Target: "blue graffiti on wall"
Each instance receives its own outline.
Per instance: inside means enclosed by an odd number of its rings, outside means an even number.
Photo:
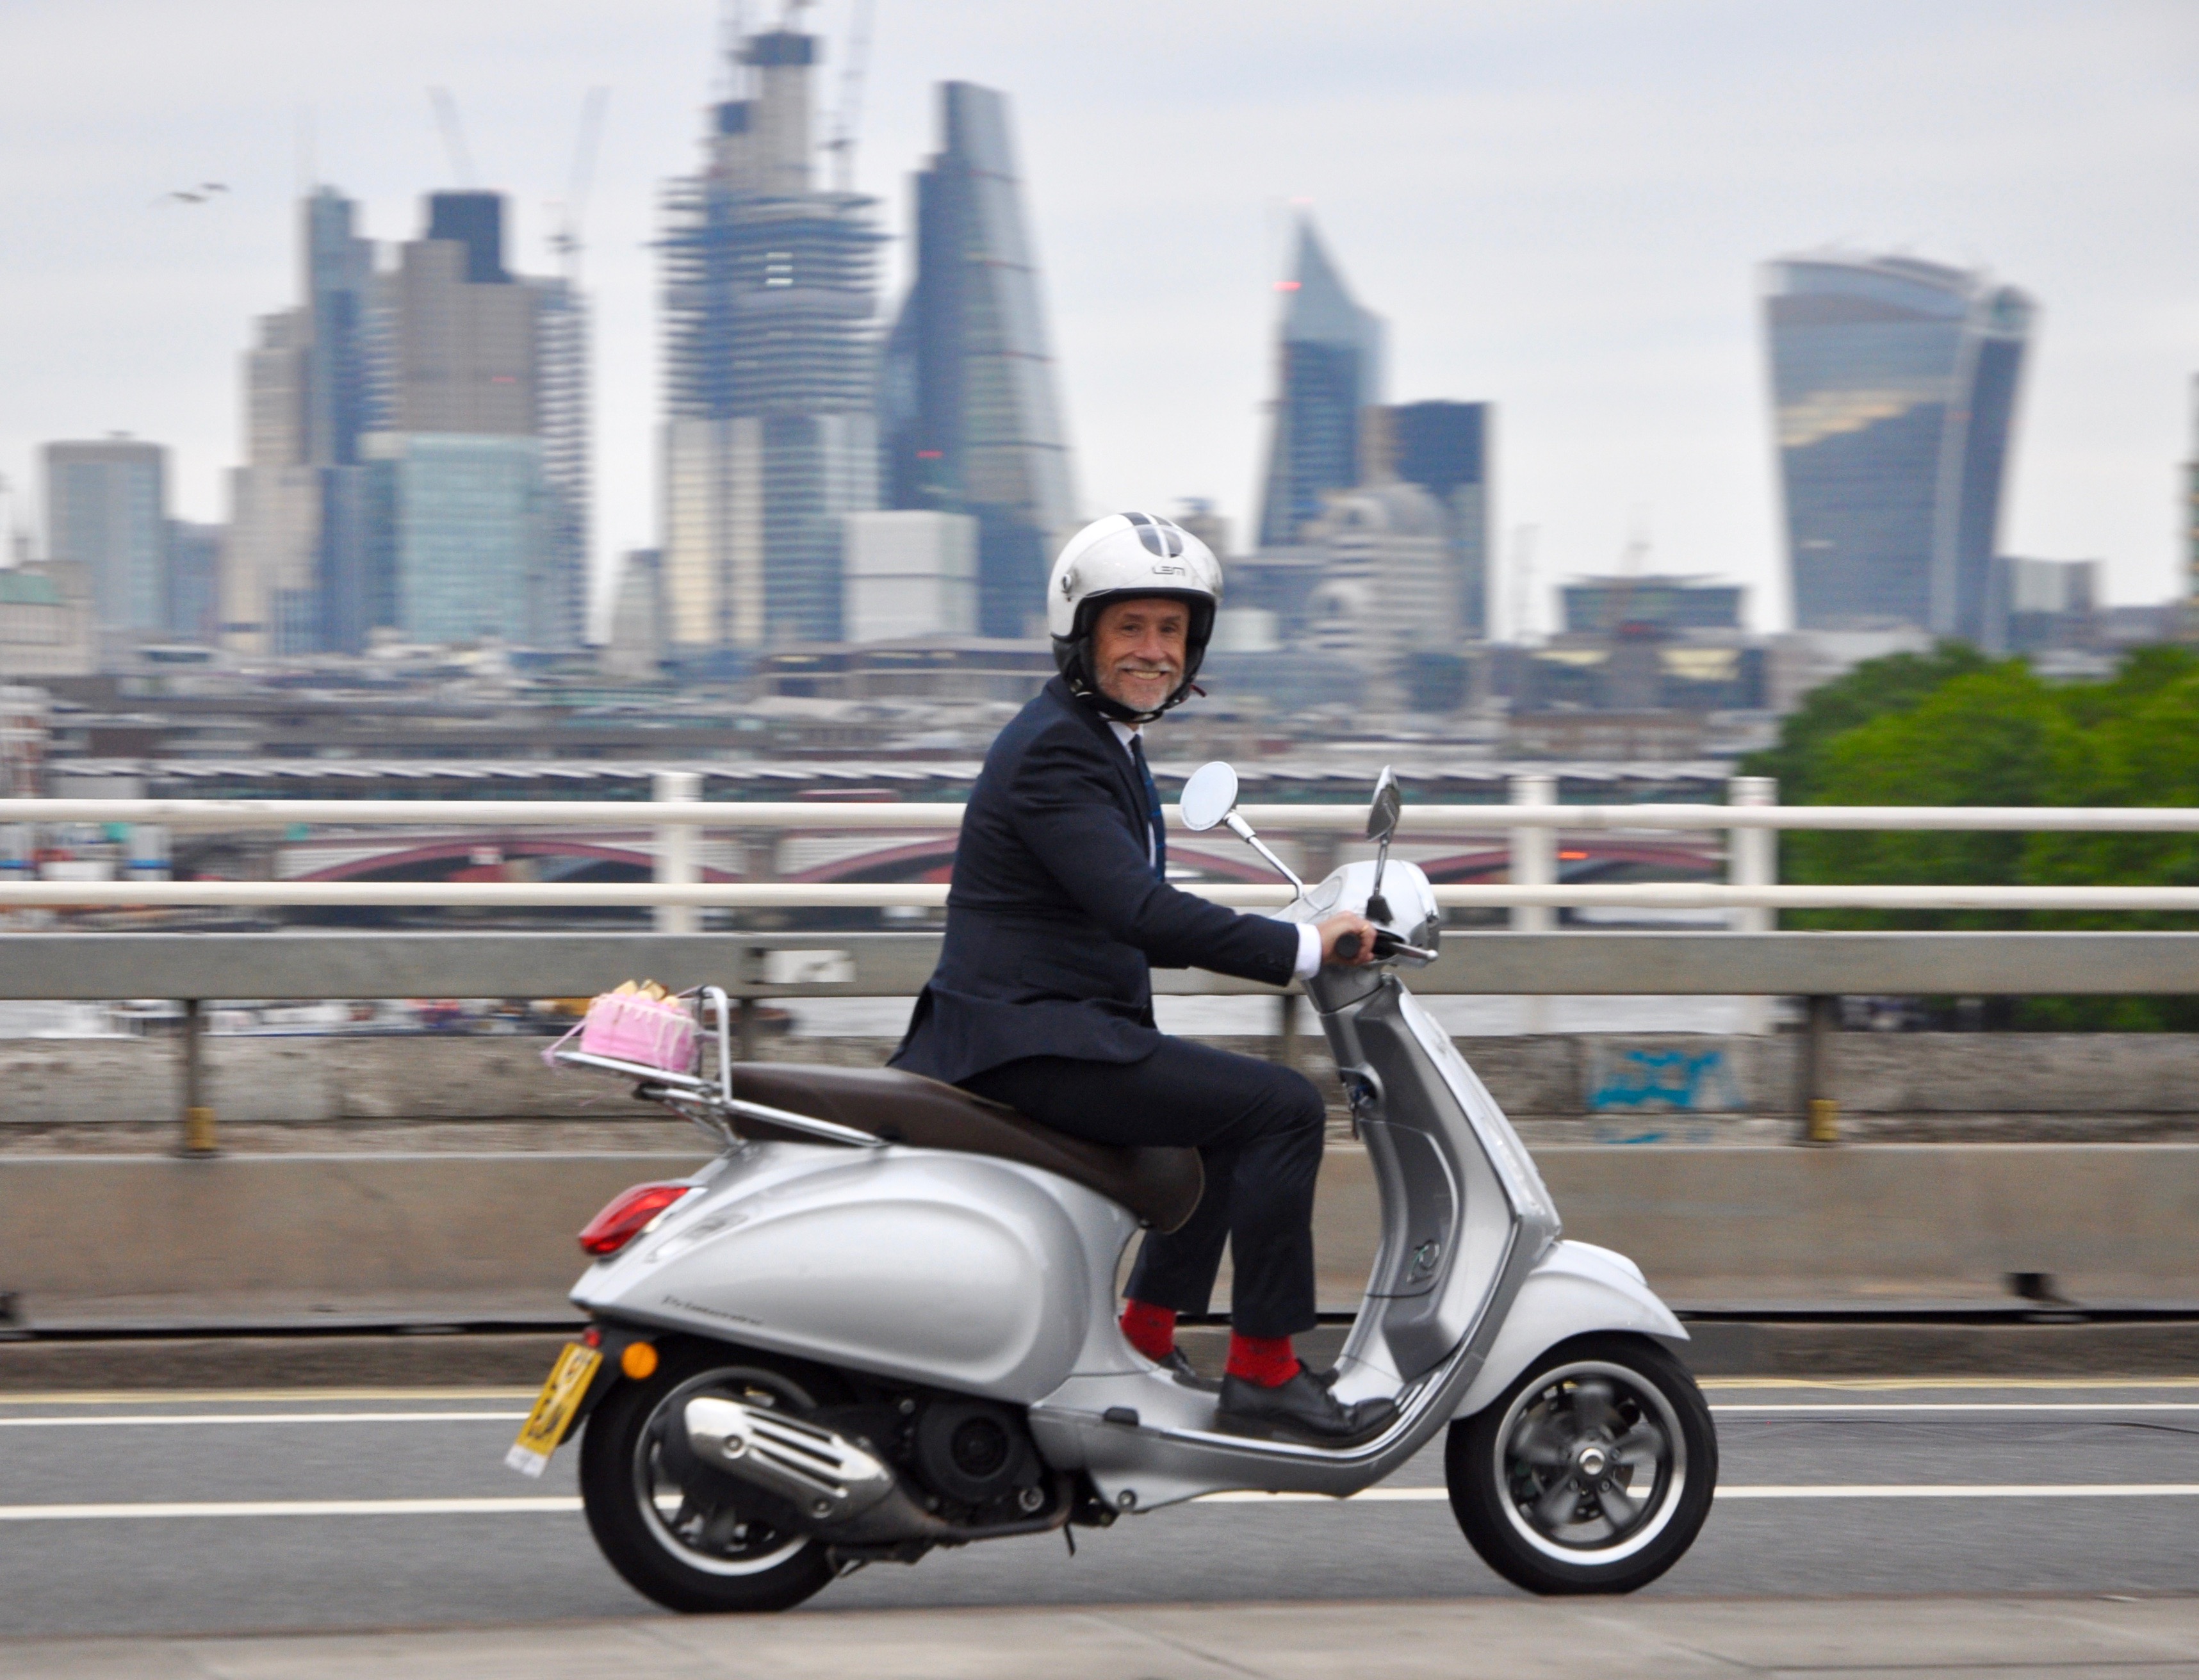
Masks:
[[[1734,1113],[1745,1107],[1735,1072],[1722,1049],[1692,1051],[1635,1048],[1605,1050],[1599,1047],[1588,1096],[1589,1111],[1624,1110]]]

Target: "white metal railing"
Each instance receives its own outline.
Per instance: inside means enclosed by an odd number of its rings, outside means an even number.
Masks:
[[[2199,911],[2199,887],[1779,885],[1770,831],[2199,832],[2199,808],[1782,807],[1768,779],[1733,778],[1727,804],[1560,805],[1547,773],[1515,775],[1509,804],[1407,806],[1401,831],[1407,837],[1505,836],[1511,859],[1508,883],[1438,886],[1437,902],[1447,907],[1508,908],[1515,930],[1548,929],[1555,908],[1619,907],[1722,912],[1741,930],[1765,930],[1778,909]],[[139,830],[284,831],[301,827],[650,831],[656,879],[644,884],[117,880],[31,880],[22,860],[0,860],[0,908],[371,907],[651,907],[660,932],[693,931],[698,909],[935,909],[945,904],[946,885],[925,883],[700,882],[696,831],[945,831],[958,827],[966,807],[958,803],[701,801],[694,773],[660,773],[651,802],[314,800],[0,799],[0,825],[120,824]],[[1555,878],[1559,832],[1725,831],[1725,883],[1561,884]],[[1359,804],[1267,804],[1243,808],[1253,825],[1276,833],[1356,835],[1365,819]],[[1189,889],[1222,904],[1263,907],[1288,901],[1285,887],[1210,883]]]
[[[0,824],[149,824],[174,829],[280,830],[296,825],[506,828],[510,827],[894,831],[957,828],[965,808],[960,803],[667,801],[639,802],[113,799],[0,799]],[[1409,804],[1400,832],[1441,835],[1494,833],[1523,828],[1584,831],[1825,830],[1986,831],[2199,832],[2199,808],[1814,806],[1677,804]],[[1356,831],[1366,820],[1364,804],[1265,804],[1239,808],[1254,827],[1280,832]]]
[[[947,903],[948,885],[927,883],[503,883],[224,881],[38,881],[0,884],[0,907],[411,906],[474,907],[710,907],[721,909],[938,907]],[[2199,911],[2199,887],[2028,887],[1942,885],[1731,885],[1707,883],[1636,883],[1624,884],[1444,884],[1432,889],[1438,904],[1448,907],[1629,907],[1715,910],[1849,908],[1932,910]],[[1220,903],[1247,907],[1282,906],[1292,896],[1284,885],[1184,883],[1184,890]]]

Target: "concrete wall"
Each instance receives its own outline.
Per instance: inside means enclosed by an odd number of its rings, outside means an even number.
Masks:
[[[1891,1140],[1974,1138],[2082,1140],[2199,1139],[2199,1047],[2185,1035],[1852,1034],[1835,1035],[1830,1087],[1848,1136]],[[1525,1135],[1537,1142],[1776,1142],[1791,1135],[1795,1104],[1794,1036],[1581,1035],[1462,1039],[1461,1047]],[[493,1119],[615,1120],[655,1115],[607,1080],[547,1070],[539,1059],[546,1040],[519,1037],[213,1037],[206,1052],[211,1100],[224,1124]],[[173,1039],[0,1041],[0,1149],[10,1124],[29,1129],[112,1123],[166,1125],[178,1113],[178,1049]],[[767,1039],[761,1049],[771,1059],[880,1063],[891,1046],[873,1039]],[[1322,1041],[1300,1039],[1301,1063],[1338,1097]],[[1225,1041],[1251,1053],[1271,1053],[1274,1040]]]
[[[33,1326],[341,1324],[347,1320],[473,1321],[563,1316],[564,1292],[583,1268],[573,1235],[604,1201],[631,1183],[684,1175],[701,1158],[672,1152],[582,1155],[241,1156],[202,1162],[149,1157],[0,1157],[0,1289],[15,1292]],[[1922,1306],[2009,1301],[2008,1273],[2043,1272],[2082,1305],[2199,1306],[2191,1233],[2199,1228],[2199,1146],[1892,1146],[1870,1150],[1544,1148],[1536,1153],[1572,1236],[1629,1252],[1676,1306]],[[1324,1305],[1354,1305],[1372,1261],[1378,1208],[1364,1152],[1334,1146],[1323,1169],[1316,1222]]]

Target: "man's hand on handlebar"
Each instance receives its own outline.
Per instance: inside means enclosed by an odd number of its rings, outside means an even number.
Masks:
[[[1367,919],[1353,913],[1340,913],[1323,919],[1315,925],[1321,943],[1322,960],[1325,964],[1349,966],[1366,965],[1375,960],[1375,936],[1379,930]]]

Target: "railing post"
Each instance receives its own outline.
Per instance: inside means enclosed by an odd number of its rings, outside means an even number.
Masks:
[[[1735,827],[1728,831],[1728,883],[1734,887],[1771,886],[1776,882],[1776,834],[1770,829]],[[1769,807],[1777,803],[1777,782],[1774,778],[1747,776],[1728,779],[1728,805],[1733,807]],[[1741,999],[1741,1031],[1759,1035],[1770,1030],[1770,1000],[1761,995]],[[1773,930],[1776,913],[1769,908],[1740,907],[1729,912],[1731,927],[1736,932],[1759,933]]]
[[[219,1154],[215,1109],[207,1102],[203,1059],[204,1009],[201,999],[184,1000],[180,1052],[183,1120],[183,1133],[179,1152],[186,1158],[202,1158]]]
[[[1293,991],[1286,992],[1278,999],[1277,1049],[1274,1059],[1280,1065],[1294,1069],[1298,1065],[1297,1040],[1299,995]]]
[[[663,884],[687,884],[700,878],[696,861],[697,831],[687,824],[666,824],[656,829],[654,880]],[[653,798],[660,803],[690,803],[700,799],[701,776],[695,772],[657,771],[653,779]],[[694,906],[660,904],[655,909],[656,931],[665,934],[691,934],[697,931],[698,918]]]
[[[1839,1142],[1838,1103],[1830,1094],[1834,1035],[1837,1030],[1840,1000],[1836,996],[1816,995],[1806,997],[1805,1026],[1798,1054],[1799,1100],[1804,1143],[1829,1145]]]
[[[1548,826],[1515,827],[1508,831],[1511,884],[1521,886],[1552,886],[1557,883],[1557,831]],[[1509,802],[1515,806],[1553,805],[1558,802],[1556,777],[1544,772],[1513,774],[1509,780]],[[1515,932],[1552,932],[1557,925],[1556,911],[1549,906],[1513,906],[1510,913],[1510,924]],[[1550,1010],[1549,998],[1537,994],[1525,999],[1525,1030],[1537,1035],[1549,1030]]]

